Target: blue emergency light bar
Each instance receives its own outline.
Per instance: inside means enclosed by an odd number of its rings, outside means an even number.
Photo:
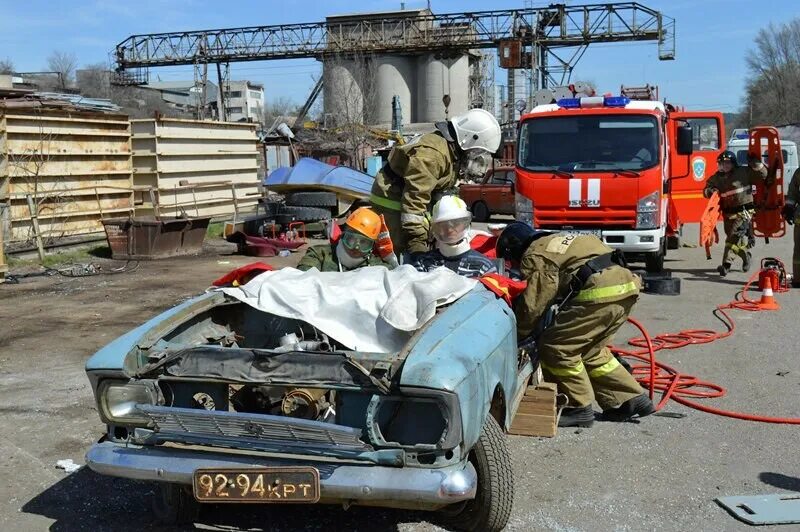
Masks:
[[[569,109],[599,107],[624,107],[630,103],[630,99],[622,96],[608,96],[606,97],[594,97],[572,98],[566,98],[558,100],[557,104],[560,108]]]

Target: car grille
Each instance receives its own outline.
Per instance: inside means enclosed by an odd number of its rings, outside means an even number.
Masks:
[[[190,442],[200,442],[229,447],[266,448],[277,445],[282,447],[315,448],[328,448],[335,446],[337,450],[370,451],[371,447],[360,440],[362,431],[359,429],[303,419],[279,416],[158,406],[140,404],[136,407],[150,419],[159,440]]]

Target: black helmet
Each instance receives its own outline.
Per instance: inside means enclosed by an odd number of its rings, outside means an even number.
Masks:
[[[721,165],[724,161],[728,161],[732,163],[734,167],[738,166],[736,155],[730,150],[726,150],[721,153],[720,154],[717,159],[718,164]]]
[[[510,224],[503,230],[496,243],[496,257],[519,262],[527,249],[533,241],[542,236],[553,233],[552,231],[536,230],[526,223],[515,221]]]

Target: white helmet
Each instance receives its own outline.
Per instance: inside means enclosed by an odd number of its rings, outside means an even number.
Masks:
[[[475,150],[483,150],[490,153],[494,153],[499,149],[501,140],[501,130],[498,122],[492,114],[483,109],[476,108],[468,111],[464,114],[452,118],[450,122],[455,133],[457,145],[464,151]]]
[[[465,202],[457,196],[451,195],[445,195],[434,206],[432,214],[431,226],[433,234],[437,241],[448,244],[452,244],[460,241],[464,239],[469,228],[472,216]]]

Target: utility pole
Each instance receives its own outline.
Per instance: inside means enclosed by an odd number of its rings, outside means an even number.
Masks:
[[[216,63],[218,86],[218,99],[220,107],[218,115],[220,121],[227,121],[227,113],[226,94],[224,88],[222,72],[221,66],[219,62]]]

